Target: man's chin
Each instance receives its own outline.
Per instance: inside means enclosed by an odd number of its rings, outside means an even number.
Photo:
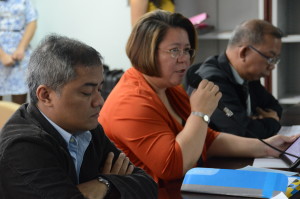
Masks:
[[[81,126],[81,131],[88,131],[94,129],[99,125],[98,121],[94,122],[89,121],[89,123],[85,123],[85,125],[83,126]]]
[[[266,72],[268,73],[262,74],[262,77],[266,78],[270,76],[271,74],[271,72]]]
[[[90,127],[89,130],[95,129],[99,124],[98,121],[94,123],[93,123],[90,125],[88,126]]]

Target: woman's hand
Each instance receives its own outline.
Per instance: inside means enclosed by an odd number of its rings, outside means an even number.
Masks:
[[[22,48],[17,48],[15,52],[12,54],[12,58],[17,61],[20,61],[24,58],[25,54],[25,50]]]
[[[15,64],[15,62],[12,56],[13,55],[8,54],[3,51],[3,52],[0,57],[0,60],[3,65],[9,67],[7,66],[11,66]]]
[[[291,144],[292,143],[300,136],[300,133],[299,135],[291,136],[276,135],[264,140],[265,141],[269,144],[283,151],[285,151]],[[265,146],[266,156],[279,157],[280,153],[280,152],[277,151],[266,145]]]
[[[219,92],[219,87],[212,82],[209,81],[205,79],[203,79],[199,84],[197,89],[195,89],[190,98],[191,108],[192,111],[196,111],[201,112],[210,116],[211,116],[217,106],[219,101],[222,96],[221,92]]]

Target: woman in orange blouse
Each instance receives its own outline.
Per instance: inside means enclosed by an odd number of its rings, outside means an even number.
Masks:
[[[193,61],[197,40],[195,29],[188,19],[177,13],[172,13],[164,11],[156,11],[145,14],[134,27],[128,41],[126,50],[133,67],[126,71],[105,102],[99,117],[99,121],[103,126],[107,135],[130,159],[135,165],[141,167],[152,176],[159,186],[159,198],[181,198],[180,193],[181,180],[185,173],[200,162],[211,156],[242,156],[249,157],[278,156],[279,154],[256,139],[245,138],[225,133],[219,133],[208,128],[209,117],[216,108],[221,95],[217,86],[204,79],[193,94],[189,98],[180,85],[187,69]],[[292,142],[295,138],[277,136],[265,140],[276,146],[282,146],[286,142]]]

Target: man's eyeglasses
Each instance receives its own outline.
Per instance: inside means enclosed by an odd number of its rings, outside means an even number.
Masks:
[[[248,47],[253,50],[266,59],[268,64],[271,65],[275,65],[279,63],[280,61],[280,57],[276,56],[278,57],[271,57],[267,56],[252,46],[250,44]]]
[[[188,48],[184,49],[174,48],[173,49],[167,50],[164,52],[170,53],[171,57],[175,59],[176,59],[181,56],[183,55],[188,56],[192,58],[195,56],[195,49]]]

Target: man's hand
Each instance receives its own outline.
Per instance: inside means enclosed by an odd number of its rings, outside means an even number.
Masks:
[[[269,109],[263,110],[262,108],[258,107],[257,106],[256,110],[258,114],[258,115],[252,117],[252,119],[257,119],[272,118],[276,120],[277,121],[279,121],[279,117],[276,111],[272,110],[273,109]]]
[[[124,153],[120,153],[119,156],[114,165],[112,165],[112,162],[114,157],[114,153],[112,152],[109,153],[103,168],[102,171],[103,174],[109,174],[126,175],[131,174],[133,171],[134,167],[130,162],[128,157],[126,157]]]
[[[114,165],[112,165],[114,154],[115,153],[111,152],[108,155],[103,168],[102,170],[102,174],[108,174],[125,175],[130,174],[133,172],[134,166],[130,164],[129,158],[125,156],[125,154],[124,153],[120,153],[120,154]],[[97,180],[93,180],[77,185],[78,188],[85,198],[92,199],[100,199],[104,198],[107,192],[107,188],[105,184],[101,183]]]
[[[114,165],[112,165],[112,162],[114,157],[114,153],[110,151],[107,158],[103,168],[102,171],[103,174],[108,174],[125,175],[133,173],[134,167],[130,162],[128,157],[126,157],[124,153],[120,153],[120,154]],[[77,185],[77,187],[82,194],[83,194],[85,198],[92,199],[100,199],[104,198],[108,190],[107,191],[107,187],[105,184],[101,183],[97,180],[92,180],[87,182]]]
[[[85,198],[90,199],[103,199],[105,196],[108,190],[107,191],[107,187],[105,184],[101,183],[97,180],[93,180],[77,185],[77,187],[82,194],[83,194]]]

